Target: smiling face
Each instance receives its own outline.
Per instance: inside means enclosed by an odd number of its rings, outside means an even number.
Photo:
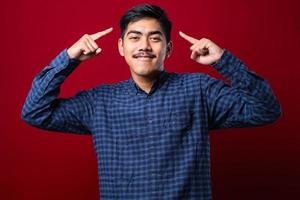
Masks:
[[[133,78],[151,78],[164,69],[164,66],[163,66],[165,58],[169,56],[172,48],[171,43],[167,44],[165,35],[159,23],[156,19],[150,18],[143,18],[137,21],[129,23],[123,38],[120,38],[118,44],[120,55],[124,57],[126,61],[130,68],[131,74]]]

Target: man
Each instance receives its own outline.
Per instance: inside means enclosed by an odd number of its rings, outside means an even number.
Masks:
[[[173,199],[204,200],[211,199],[210,161],[209,130],[221,128],[257,126],[273,122],[280,116],[280,107],[267,82],[252,72],[237,58],[211,41],[203,38],[199,40],[180,32],[181,37],[191,43],[191,59],[201,64],[211,65],[230,82],[230,86],[205,74],[183,74],[169,73],[164,70],[164,61],[172,52],[172,43],[170,39],[171,23],[161,8],[151,5],[139,5],[127,11],[120,21],[121,35],[118,44],[120,55],[124,57],[130,69],[131,79],[119,83],[107,85],[101,85],[86,91],[79,92],[76,96],[68,99],[58,98],[60,86],[70,73],[83,61],[102,53],[95,41],[110,33],[112,28],[90,35],[85,35],[69,48],[61,52],[34,80],[22,111],[22,118],[31,125],[41,128],[51,130],[87,134],[92,134],[98,161],[101,193],[101,199]]]

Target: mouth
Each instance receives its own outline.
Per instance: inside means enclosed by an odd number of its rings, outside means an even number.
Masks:
[[[133,58],[143,60],[149,60],[155,58],[156,56],[152,54],[146,53],[137,53],[139,54],[135,54],[134,53]]]

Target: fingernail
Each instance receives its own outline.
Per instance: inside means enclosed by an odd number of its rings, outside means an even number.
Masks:
[[[103,49],[99,48],[96,50],[96,54],[100,53],[102,50]]]

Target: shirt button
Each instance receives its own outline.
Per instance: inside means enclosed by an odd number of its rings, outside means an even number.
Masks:
[[[148,117],[145,117],[145,120],[147,124],[151,124],[153,122],[152,118]]]

